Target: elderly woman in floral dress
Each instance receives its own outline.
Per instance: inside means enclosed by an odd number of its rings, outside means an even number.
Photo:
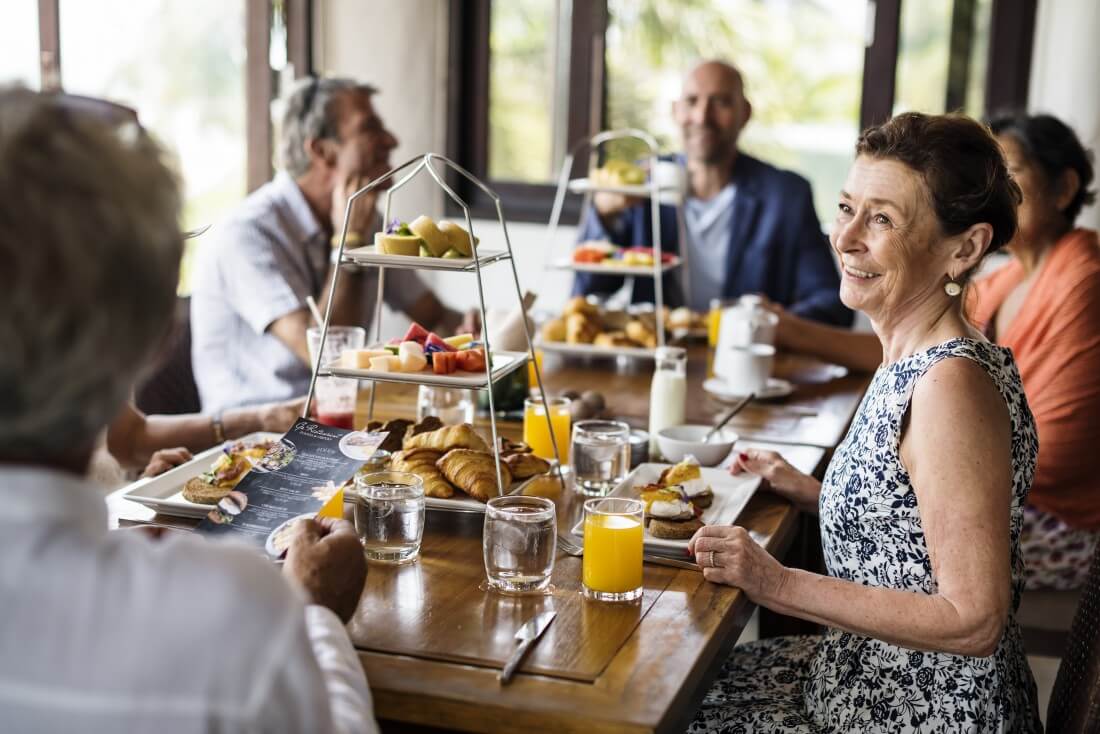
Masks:
[[[774,488],[800,505],[818,510],[828,576],[785,568],[738,527],[706,526],[690,544],[709,581],[740,586],[757,604],[828,626],[826,635],[761,641],[737,648],[699,711],[690,731],[1038,731],[1036,692],[1015,621],[1023,568],[1019,547],[1022,507],[1034,474],[1037,448],[1035,427],[1010,350],[991,344],[965,321],[961,301],[962,286],[986,255],[1013,239],[1020,195],[994,138],[977,122],[959,115],[929,116],[908,112],[862,134],[840,199],[832,241],[842,269],[841,300],[869,315],[885,357],[821,484],[771,455],[757,456],[753,467],[768,475]]]

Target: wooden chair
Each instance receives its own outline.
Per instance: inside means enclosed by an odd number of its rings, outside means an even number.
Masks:
[[[1047,712],[1047,731],[1054,733],[1080,733],[1100,731],[1100,547],[1098,547],[1091,564],[1090,571],[1081,595],[1081,599],[1070,629],[1067,646],[1058,671]]]
[[[182,297],[177,300],[173,326],[155,360],[156,367],[142,382],[135,391],[135,401],[139,409],[146,414],[179,414],[200,412],[201,405],[192,369],[189,309],[189,298]]]

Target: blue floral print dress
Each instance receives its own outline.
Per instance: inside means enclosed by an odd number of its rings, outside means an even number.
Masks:
[[[1011,417],[1013,480],[1010,522],[1013,599],[1007,626],[994,655],[983,658],[912,650],[832,628],[824,636],[776,638],[739,646],[727,661],[689,730],[693,732],[1028,732],[1040,730],[1035,683],[1028,668],[1015,615],[1022,587],[1023,562],[1019,547],[1023,505],[1034,474],[1038,445],[1033,421],[1010,350],[982,341],[957,337],[877,370],[847,435],[838,448],[824,478],[819,505],[823,549],[829,575],[861,584],[933,594],[936,586],[913,487],[898,454],[902,428],[915,385],[928,369],[945,358],[967,358],[979,364],[991,377],[1006,402]]]

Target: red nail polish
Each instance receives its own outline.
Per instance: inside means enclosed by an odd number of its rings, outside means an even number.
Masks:
[[[748,454],[744,452],[739,452],[738,456],[741,461],[747,461],[750,459],[749,458]]]

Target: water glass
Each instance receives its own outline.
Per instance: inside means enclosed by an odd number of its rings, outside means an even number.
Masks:
[[[316,420],[322,424],[349,429],[354,429],[354,415],[358,390],[358,380],[354,379],[334,377],[318,377],[314,393],[314,409]],[[325,341],[324,353],[321,359],[322,365],[337,361],[345,350],[362,349],[365,343],[366,333],[362,327],[339,326],[330,326]],[[321,329],[317,327],[307,329],[307,340],[311,362],[316,366],[321,340]]]
[[[630,466],[630,427],[624,422],[601,420],[578,421],[573,427],[571,452],[573,472],[577,489],[587,495],[604,496],[625,479]]]
[[[483,537],[484,562],[489,587],[497,592],[516,594],[542,591],[548,588],[555,560],[557,529],[555,504],[547,498],[528,496],[493,497],[488,501],[485,513]]]
[[[619,498],[588,499],[584,505],[584,552],[582,566],[582,591],[585,597],[593,600],[617,602],[634,601],[643,595],[643,583],[644,503],[639,500]]]
[[[445,425],[458,425],[464,423],[473,423],[475,416],[475,402],[470,390],[420,385],[417,404],[417,421],[419,422],[430,416],[435,416]]]
[[[411,562],[418,557],[422,539],[425,517],[425,507],[423,483],[420,477],[407,472],[383,471],[356,476],[355,491],[352,495],[354,524],[368,560],[389,563]]]

